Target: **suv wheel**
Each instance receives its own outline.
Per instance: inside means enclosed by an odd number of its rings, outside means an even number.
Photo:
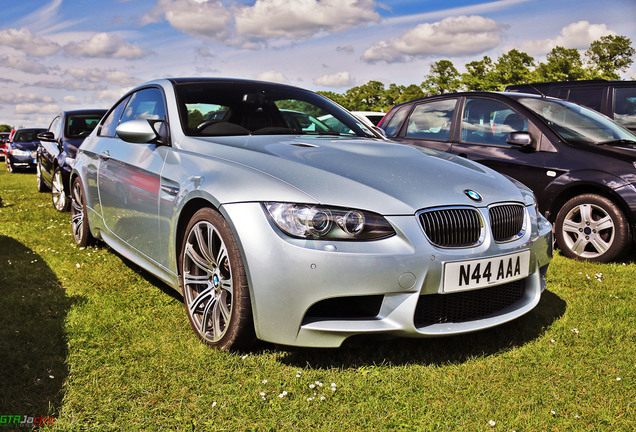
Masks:
[[[571,258],[585,259],[590,261],[609,262],[626,253],[630,245],[630,231],[627,219],[617,205],[609,199],[595,194],[583,194],[569,200],[558,212],[555,224],[557,244],[564,255]]]

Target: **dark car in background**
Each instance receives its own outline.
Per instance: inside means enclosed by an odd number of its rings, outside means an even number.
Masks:
[[[625,127],[636,133],[636,81],[606,80],[593,80],[532,83],[506,86],[505,91],[538,94],[562,99],[586,106],[606,115]]]
[[[59,211],[68,211],[70,201],[69,196],[70,192],[69,179],[70,173],[74,165],[77,149],[100,121],[107,110],[93,110],[78,110],[61,112],[53,119],[48,129],[37,136],[40,142],[37,152],[36,172],[37,176],[37,189],[41,192],[51,191],[52,201],[54,208]]]
[[[558,245],[565,256],[604,262],[616,259],[628,251],[636,239],[636,135],[605,116],[583,106],[558,99],[521,93],[466,92],[447,94],[416,100],[394,106],[380,124],[388,137],[400,142],[444,151],[479,162],[521,182],[532,189],[537,197],[540,210],[555,226],[555,233]]]
[[[7,171],[10,173],[17,169],[31,169],[35,167],[37,150],[39,143],[37,135],[47,129],[40,128],[26,128],[19,129],[12,133],[10,141],[7,143],[5,151],[5,160]]]

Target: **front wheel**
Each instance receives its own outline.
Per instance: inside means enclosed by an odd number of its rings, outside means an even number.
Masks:
[[[73,238],[77,246],[84,247],[93,243],[94,239],[90,232],[88,220],[84,189],[80,180],[77,176],[72,184],[71,191],[71,222]]]
[[[559,211],[555,222],[556,238],[559,247],[563,254],[568,257],[600,262],[609,262],[621,256],[627,252],[630,246],[630,229],[626,216],[616,204],[607,198],[594,194],[583,194],[569,200]]]
[[[69,198],[64,187],[62,172],[60,168],[56,167],[53,174],[52,183],[51,194],[52,198],[52,202],[55,209],[60,212],[64,212],[69,210]]]
[[[255,338],[249,291],[243,263],[236,241],[225,219],[215,209],[203,208],[196,212],[187,226],[179,258],[179,277],[187,314],[192,327],[199,338],[209,346],[223,350],[243,349],[251,345]]]
[[[8,157],[5,157],[6,168],[8,173],[12,173],[14,172],[14,168],[11,162]]]

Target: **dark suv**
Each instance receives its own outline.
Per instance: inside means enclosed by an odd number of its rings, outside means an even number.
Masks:
[[[537,197],[540,209],[545,216],[555,224],[555,236],[563,254],[570,257],[606,262],[625,254],[636,239],[636,135],[595,111],[563,100],[520,93],[467,92],[441,95],[412,101],[393,107],[379,125],[388,137],[400,142],[444,151],[474,160],[516,179],[531,188]],[[488,191],[478,191],[483,195]]]
[[[506,87],[505,91],[537,94],[555,97],[577,103],[591,108],[606,115],[636,133],[636,81],[604,80],[583,80],[581,81],[548,82],[513,85]]]

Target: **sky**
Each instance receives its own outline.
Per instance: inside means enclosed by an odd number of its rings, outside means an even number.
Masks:
[[[384,0],[19,0],[4,1],[0,18],[0,123],[18,127],[48,127],[55,114],[63,110],[90,108],[110,108],[125,92],[138,85],[157,78],[206,76],[254,79],[281,82],[313,90],[327,90],[339,93],[372,80],[401,85],[420,84],[434,62],[448,58],[461,73],[466,63],[488,56],[494,60],[514,47],[533,56],[537,62],[545,60],[545,54],[557,45],[585,51],[593,41],[607,34],[628,36],[636,48],[636,0]],[[632,65],[622,78],[636,80],[636,66]]]

